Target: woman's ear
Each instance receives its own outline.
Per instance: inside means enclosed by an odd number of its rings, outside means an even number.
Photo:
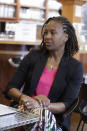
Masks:
[[[65,43],[67,41],[69,37],[68,34],[65,33]]]

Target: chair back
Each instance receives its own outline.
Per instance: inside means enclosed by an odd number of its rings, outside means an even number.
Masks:
[[[67,109],[63,115],[63,117],[66,117],[73,112],[76,107],[77,107],[79,100],[77,97],[70,106],[68,109],[67,107]]]
[[[87,84],[83,83],[81,89],[80,88],[79,99],[80,99],[79,108],[80,117],[81,117],[78,125],[76,131],[79,131],[80,125],[81,127],[81,131],[83,131],[85,123],[87,123]],[[83,121],[83,125],[82,123]]]
[[[87,84],[83,83],[81,89],[80,90],[79,97],[82,102],[84,100],[87,101]]]
[[[80,106],[80,112],[84,112],[82,113],[87,112],[87,110],[84,108],[87,107],[87,101],[83,101]]]
[[[87,122],[87,101],[82,101],[82,103],[80,105],[79,109],[81,117],[81,121],[82,119],[86,124]]]

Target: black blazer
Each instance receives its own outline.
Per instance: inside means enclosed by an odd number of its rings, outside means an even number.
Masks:
[[[49,94],[49,98],[51,102],[64,102],[64,103],[67,109],[70,106],[74,100],[78,97],[78,95],[81,85],[82,80],[83,72],[82,64],[77,60],[72,57],[68,58],[65,56],[62,57],[62,58],[59,66],[53,83]],[[47,59],[49,55],[46,51],[42,52],[39,50],[32,50],[23,60],[20,65],[10,82],[9,82],[5,92],[6,96],[8,91],[12,87],[20,89],[24,83],[24,88],[23,92],[28,95],[31,96],[34,94],[36,88],[42,72],[46,64]],[[58,115],[55,116],[58,117]]]

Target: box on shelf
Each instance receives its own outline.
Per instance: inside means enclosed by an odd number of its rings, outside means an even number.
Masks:
[[[41,33],[42,25],[37,25],[36,34],[36,38],[37,40],[41,40]]]
[[[1,3],[15,3],[15,0],[0,0]]]
[[[20,41],[36,41],[36,24],[25,24],[19,23],[21,24],[17,24],[15,34],[15,40]]]
[[[28,8],[30,9],[22,8],[21,7],[20,13],[20,17],[23,18],[37,19],[45,20],[44,19],[44,11],[43,10]]]
[[[59,2],[55,0],[49,0],[48,3],[48,7],[50,8],[60,10],[58,9],[62,8],[62,4]]]
[[[20,4],[23,5],[25,5],[26,2],[26,5],[30,6],[34,6],[43,7],[44,5],[45,0],[20,0]]]
[[[15,7],[7,5],[0,5],[0,17],[14,17],[15,13]]]

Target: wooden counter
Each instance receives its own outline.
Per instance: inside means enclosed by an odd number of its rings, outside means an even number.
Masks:
[[[8,40],[0,40],[0,44],[10,44],[14,45],[12,44],[19,45],[40,45],[41,43],[41,41],[40,40],[34,41],[36,42],[30,41],[28,42],[24,41],[20,41]]]
[[[28,51],[31,47],[38,46],[41,44],[41,40],[38,40],[34,42],[32,41],[27,42],[23,41],[19,41],[9,40],[0,40],[0,54],[4,54],[2,55],[6,54],[5,55],[11,54],[9,55],[25,55],[29,52]],[[28,50],[25,49],[27,46]]]

